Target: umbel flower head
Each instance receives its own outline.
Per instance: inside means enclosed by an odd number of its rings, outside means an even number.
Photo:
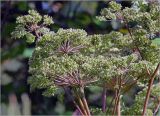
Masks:
[[[14,32],[12,32],[12,38],[21,38],[25,37],[27,42],[29,43],[33,43],[35,40],[35,38],[37,42],[39,38],[40,40],[40,36],[41,36],[49,30],[46,26],[48,26],[54,23],[51,17],[47,15],[41,16],[37,11],[33,10],[29,10],[28,13],[28,15],[21,16],[17,17],[16,21],[17,25],[17,27],[16,27]],[[42,30],[43,28],[43,32]]]
[[[68,75],[76,70],[80,71],[82,78],[86,78],[85,80],[95,78],[98,80],[98,84],[102,85],[110,80],[114,80],[116,78],[120,76],[126,81],[125,79],[134,80],[140,79],[140,80],[144,81],[146,75],[144,74],[145,66],[146,64],[152,70],[158,61],[159,55],[159,48],[155,45],[153,45],[151,41],[147,36],[148,31],[144,29],[136,29],[136,31],[132,30],[132,35],[128,34],[124,35],[119,32],[112,32],[108,34],[100,35],[92,35],[88,36],[84,30],[76,29],[59,29],[55,34],[44,26],[52,23],[51,18],[45,15],[43,21],[42,26],[37,24],[42,20],[42,16],[41,16],[35,11],[29,11],[28,15],[18,17],[17,20],[18,25],[17,27],[21,26],[23,29],[19,30],[16,28],[12,35],[18,35],[13,37],[19,38],[24,36],[31,37],[25,34],[31,34],[35,30],[38,34],[38,38],[36,35],[32,35],[33,37],[38,39],[35,50],[29,62],[30,66],[30,72],[32,75],[28,81],[31,85],[32,88],[48,88],[49,90],[53,90],[53,92],[50,91],[51,95],[53,94],[57,87],[56,87],[55,83],[58,78],[65,83],[70,83],[65,80],[72,79],[76,85],[78,81],[75,81],[76,78]],[[110,5],[111,6],[108,10],[114,14],[121,13],[117,16],[125,15],[122,12],[130,13],[130,10],[126,11],[126,9],[122,10],[120,4],[114,3],[116,2],[111,2]],[[121,19],[130,19],[128,14]],[[33,22],[27,18],[33,18],[38,20]],[[108,13],[102,13],[107,17]],[[59,77],[68,78],[64,80]],[[24,35],[20,32],[24,30]],[[134,52],[137,51],[137,47],[139,52]],[[139,18],[136,15],[135,18]],[[131,19],[127,21],[132,21]],[[52,81],[49,80],[52,78]],[[143,14],[143,12],[140,13]],[[142,25],[141,24],[136,25]]]
[[[76,29],[71,29],[63,30],[65,29],[60,29],[59,31],[51,36],[49,37],[52,37],[45,40],[45,44],[39,44],[44,41],[43,40],[43,35],[42,38],[37,45],[37,47],[34,52],[32,58],[30,58],[30,63],[29,61],[30,67],[30,73],[32,74],[32,78],[31,76],[28,81],[31,85],[32,88],[48,88],[45,93],[50,93],[50,95],[54,94],[56,89],[60,87],[66,87],[81,86],[85,86],[95,81],[95,77],[88,76],[87,72],[83,70],[84,69],[79,67],[84,67],[87,62],[86,56],[85,55],[87,52],[87,46],[89,46],[90,42],[89,38],[88,38],[86,33],[84,30]],[[51,87],[53,91],[51,93]],[[85,51],[82,53],[80,52]]]
[[[71,87],[82,86],[86,86],[84,85],[97,81],[95,80],[82,80],[80,76],[80,72],[76,70],[76,71],[69,73],[65,75],[60,76],[58,75],[57,74],[57,78],[54,79],[54,83],[58,86],[67,87]]]
[[[65,54],[72,54],[78,52],[80,52],[78,51],[84,47],[81,45],[75,47],[71,46],[71,42],[68,40],[66,41],[62,44],[58,50],[58,52]]]

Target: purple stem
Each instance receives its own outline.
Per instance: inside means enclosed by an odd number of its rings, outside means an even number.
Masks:
[[[104,86],[102,94],[102,111],[105,112],[106,112],[106,96],[107,90]]]

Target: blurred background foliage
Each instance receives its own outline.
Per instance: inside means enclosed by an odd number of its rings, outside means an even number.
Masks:
[[[54,115],[71,115],[75,109],[73,105],[70,100],[64,100],[64,97],[67,97],[67,95],[60,95],[49,98],[45,97],[41,95],[42,90],[30,91],[29,85],[27,83],[27,79],[29,75],[28,72],[28,59],[32,54],[35,45],[33,44],[29,45],[22,40],[16,40],[12,39],[10,34],[13,30],[15,26],[15,20],[17,16],[28,14],[27,13],[29,9],[35,9],[42,14],[47,14],[53,17],[55,24],[51,26],[51,29],[56,32],[60,28],[80,28],[86,30],[90,34],[107,33],[113,30],[117,30],[127,34],[127,30],[116,21],[101,22],[96,19],[96,15],[99,15],[101,9],[108,6],[108,1],[1,1],[1,114],[6,115]],[[88,100],[90,105],[94,107],[100,106],[101,104],[100,98],[101,94],[101,88],[96,88],[94,87],[86,90]],[[123,7],[130,7],[132,2],[128,1],[117,0],[117,2],[121,3]],[[128,105],[133,104],[133,99],[129,98],[130,97],[125,96],[125,100],[128,101]],[[107,101],[111,101],[112,92],[108,92],[108,96]],[[160,45],[160,39],[158,38],[152,41]],[[136,91],[132,89],[128,94],[132,95]]]

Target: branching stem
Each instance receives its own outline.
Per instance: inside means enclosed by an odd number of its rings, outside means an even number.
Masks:
[[[87,115],[87,113],[84,106],[82,101],[80,97],[77,97],[78,100],[82,111],[84,114],[85,115]]]
[[[146,96],[143,109],[142,116],[145,116],[146,112],[149,99],[151,91],[152,86],[154,81],[154,79],[157,73],[160,66],[160,64],[159,62],[154,72],[151,76],[150,78],[148,87]]]
[[[84,115],[87,115],[87,112],[86,111],[83,103],[80,96],[79,95],[76,90],[74,90],[74,94],[77,100],[78,100],[79,106]]]
[[[84,88],[82,87],[80,87],[80,91],[82,94],[82,101],[86,110],[86,111],[88,115],[89,116],[91,115],[90,112],[86,98],[85,99]]]
[[[81,88],[78,88],[78,91],[75,87],[73,90],[75,96],[79,103],[79,106],[82,112],[85,116],[90,116],[90,112],[87,101],[86,100],[84,92],[84,88],[83,87],[79,87]]]

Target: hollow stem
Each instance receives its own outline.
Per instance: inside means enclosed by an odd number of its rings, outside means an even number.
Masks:
[[[120,98],[120,94],[117,101],[117,115],[120,116],[121,116],[121,111]]]
[[[113,112],[113,116],[116,112],[118,116],[121,116],[121,112],[120,99],[121,92],[122,80],[120,76],[118,79],[117,77],[117,83],[119,86],[116,90],[116,95],[115,104]]]
[[[89,116],[91,116],[90,112],[86,98],[85,99],[84,88],[82,87],[80,87],[80,91],[82,95],[82,101],[88,115]]]
[[[114,107],[113,114],[114,116],[116,112],[118,116],[121,116],[121,112],[120,99],[120,90],[118,90],[115,101],[115,106]]]
[[[86,111],[86,109],[84,105],[80,96],[79,97],[79,93],[77,93],[77,90],[74,90],[74,93],[77,100],[78,100],[79,106],[81,110],[84,115],[88,115]]]
[[[84,115],[88,115],[86,111],[85,107],[81,99],[81,98],[78,97],[77,99],[78,99],[81,109],[84,114]]]
[[[147,92],[145,99],[144,105],[143,109],[142,116],[145,116],[146,112],[149,99],[151,91],[152,86],[154,81],[154,79],[157,73],[160,66],[160,64],[159,62],[154,72],[151,76],[150,78],[148,87]]]
[[[118,90],[116,90],[115,93],[115,102],[112,115],[114,115],[116,111],[116,106],[118,98]]]
[[[117,112],[117,115],[120,116],[121,116],[121,106],[120,102],[121,98],[120,99],[121,95],[121,92],[122,80],[120,76],[118,83],[119,81],[119,86],[118,95],[117,106],[117,110],[116,108]]]

